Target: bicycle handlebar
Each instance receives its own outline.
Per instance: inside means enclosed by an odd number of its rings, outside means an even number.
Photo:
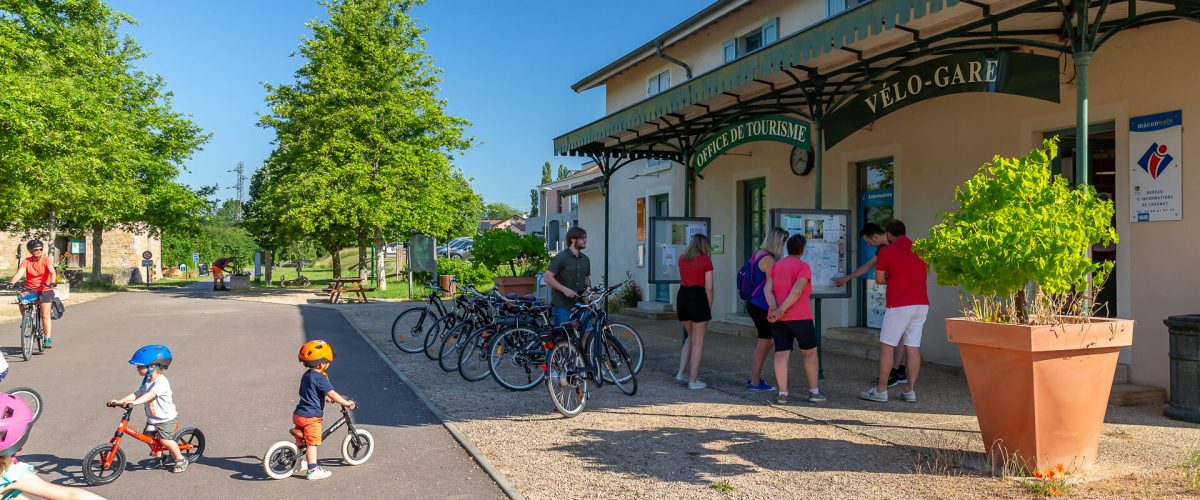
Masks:
[[[118,407],[127,410],[132,409],[133,404],[129,403],[117,404],[113,404],[110,402],[106,402],[105,405],[111,408],[116,408]]]

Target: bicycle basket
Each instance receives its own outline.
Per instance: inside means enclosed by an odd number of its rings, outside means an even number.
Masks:
[[[35,303],[37,299],[37,292],[20,292],[18,301],[20,305],[29,305]]]

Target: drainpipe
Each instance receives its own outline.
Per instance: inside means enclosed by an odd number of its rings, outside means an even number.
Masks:
[[[689,80],[692,78],[692,69],[685,63],[668,55],[663,52],[663,45],[661,40],[656,42],[655,52],[657,56],[681,67],[685,70],[685,78]]]

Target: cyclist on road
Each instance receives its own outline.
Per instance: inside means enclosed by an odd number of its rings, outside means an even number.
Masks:
[[[19,267],[10,280],[10,286],[15,284],[23,275],[25,279],[25,288],[37,292],[40,300],[39,306],[44,330],[43,349],[51,348],[51,335],[52,331],[51,308],[54,297],[54,293],[51,287],[56,281],[56,273],[49,257],[43,254],[44,246],[43,241],[34,239],[28,242],[26,246],[32,256],[21,261]],[[21,306],[23,313],[26,306]]]
[[[217,259],[209,266],[212,273],[213,281],[213,291],[223,290],[227,291],[228,289],[224,283],[224,274],[226,271],[225,267],[229,266],[232,261],[232,257],[222,257]]]

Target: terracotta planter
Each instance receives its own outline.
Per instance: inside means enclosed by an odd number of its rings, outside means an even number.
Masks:
[[[1096,459],[1101,430],[1112,385],[1120,347],[1132,345],[1133,320],[1093,318],[1092,322],[1047,326],[1010,325],[977,322],[959,318],[946,319],[948,339],[958,344],[986,450],[993,463],[999,465],[1007,459],[1029,469],[1042,469],[1059,464],[1079,469],[1090,467]]]
[[[513,293],[519,295],[533,294],[536,286],[536,277],[530,276],[526,277],[495,277],[494,281],[500,293],[505,294]]]

